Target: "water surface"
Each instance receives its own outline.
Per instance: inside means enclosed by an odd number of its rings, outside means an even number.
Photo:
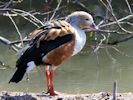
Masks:
[[[97,55],[91,51],[93,50],[87,47],[82,51],[82,52],[77,55],[73,57],[60,66],[56,72],[55,81],[55,87],[57,91],[69,93],[88,93],[104,91],[112,91],[112,86],[114,81],[117,80],[118,84],[118,91],[121,92],[126,92],[130,91],[133,92],[133,84],[132,86],[133,80],[133,76],[132,78],[133,72],[133,58],[127,57],[121,54],[120,54],[113,49],[109,48],[108,50],[110,54],[115,60],[113,60],[107,55],[106,50],[107,49],[100,49],[97,53]],[[1,52],[3,53],[0,55],[0,59],[4,61],[12,67],[11,69],[1,69],[0,72],[0,90],[13,91],[26,91],[35,92],[46,91],[46,85],[45,74],[44,70],[40,70],[40,68],[39,67],[31,72],[30,72],[29,76],[30,80],[27,84],[26,76],[20,83],[16,84],[8,84],[8,82],[15,70],[14,68],[15,66],[15,62],[17,58],[12,51],[7,49],[5,46],[1,45],[0,53]],[[132,47],[132,43],[133,41],[132,40],[125,43],[121,43],[118,48],[132,57],[133,53],[131,51]],[[98,60],[99,58],[99,63],[98,65]],[[97,58],[98,55],[98,59]]]

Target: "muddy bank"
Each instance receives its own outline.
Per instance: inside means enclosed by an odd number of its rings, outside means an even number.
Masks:
[[[0,95],[0,100],[112,100],[112,98],[113,98],[111,93],[105,92],[96,93],[90,94],[61,94],[58,96],[53,97],[51,96],[46,95],[48,94],[42,93],[31,93],[15,92],[1,92]],[[129,92],[130,93],[118,93],[117,96],[117,100],[133,100],[133,93]]]

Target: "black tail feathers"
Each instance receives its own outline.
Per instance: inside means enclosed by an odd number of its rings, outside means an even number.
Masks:
[[[17,82],[21,81],[24,76],[24,75],[26,71],[26,69],[22,69],[18,68],[11,79],[10,79],[9,83],[12,82],[19,83]]]

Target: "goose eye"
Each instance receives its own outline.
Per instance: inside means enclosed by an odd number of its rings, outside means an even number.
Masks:
[[[87,18],[84,20],[88,21],[90,19]]]

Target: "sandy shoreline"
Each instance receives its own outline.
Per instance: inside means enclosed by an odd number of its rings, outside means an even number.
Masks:
[[[12,92],[2,91],[0,94],[0,100],[112,100],[113,97],[111,93],[107,92],[94,93],[90,94],[61,94],[58,96],[53,97],[51,96],[46,95],[48,94],[42,93],[30,93],[16,92]],[[133,93],[129,92],[127,93],[117,93],[117,100],[133,100]]]

